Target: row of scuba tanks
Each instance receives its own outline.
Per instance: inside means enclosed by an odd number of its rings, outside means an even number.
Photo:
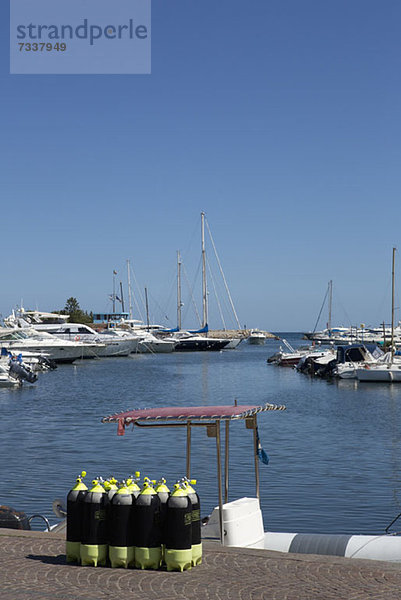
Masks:
[[[145,477],[140,488],[140,472],[119,484],[113,477],[105,481],[100,477],[92,481],[92,486],[89,490],[83,481],[87,473],[83,470],[67,497],[67,519],[66,552],[67,562],[76,563],[88,566],[104,566],[147,569],[159,569],[164,563],[169,571],[175,570],[182,571],[202,563],[202,554],[200,510],[199,497],[194,488],[196,481],[183,478],[176,483],[171,493],[163,477],[157,483]]]

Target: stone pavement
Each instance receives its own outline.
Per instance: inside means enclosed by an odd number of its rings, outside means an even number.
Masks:
[[[401,600],[401,564],[323,556],[285,554],[269,551],[232,548],[224,548],[217,544],[207,542],[204,546],[204,561],[202,565],[184,573],[161,571],[146,571],[72,566],[65,563],[63,534],[0,529],[0,600],[101,600],[105,599],[154,600],[304,600],[320,599],[325,600]]]

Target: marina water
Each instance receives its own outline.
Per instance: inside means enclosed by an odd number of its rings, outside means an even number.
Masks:
[[[137,470],[153,479],[165,476],[170,484],[185,473],[186,430],[178,429],[127,429],[124,437],[117,437],[116,425],[100,423],[103,416],[133,408],[196,405],[247,404],[286,404],[287,411],[262,413],[258,419],[261,442],[270,459],[269,465],[260,464],[261,502],[266,530],[278,531],[338,533],[380,533],[401,510],[401,385],[359,383],[352,380],[328,381],[310,378],[293,370],[267,364],[266,359],[278,349],[280,341],[268,340],[264,346],[252,346],[244,342],[234,351],[159,354],[81,361],[71,365],[60,365],[56,371],[40,374],[37,384],[16,389],[0,388],[2,458],[0,464],[1,492],[0,503],[31,514],[40,513],[48,517],[51,523],[58,522],[51,509],[54,498],[65,498],[78,473],[85,468],[91,481],[95,475],[125,477]],[[254,494],[253,455],[253,437],[242,421],[230,425],[230,500]],[[217,503],[215,440],[207,437],[205,428],[195,428],[192,434],[192,476],[198,480],[197,489],[202,501],[202,516],[207,515]],[[303,344],[300,334],[280,334],[295,346]],[[38,521],[33,528],[43,528]]]

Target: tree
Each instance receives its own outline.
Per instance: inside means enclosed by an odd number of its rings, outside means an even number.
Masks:
[[[64,310],[65,313],[70,315],[81,310],[78,302],[76,298],[72,297],[71,297],[67,299],[66,304]]]
[[[75,297],[71,297],[67,299],[65,307],[63,311],[59,311],[63,314],[68,314],[70,317],[68,322],[77,323],[93,323],[93,314],[91,313],[89,314],[81,309],[79,303]]]

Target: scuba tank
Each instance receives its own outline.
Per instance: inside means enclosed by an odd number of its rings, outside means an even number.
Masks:
[[[82,565],[98,566],[97,565],[105,566],[107,558],[108,529],[107,524],[107,508],[109,503],[108,496],[104,488],[100,484],[96,479],[92,481],[93,487],[87,492],[83,502],[83,521],[80,553]]]
[[[167,502],[167,523],[166,532],[165,561],[168,571],[177,570],[181,571],[191,569],[192,565],[192,510],[191,501],[185,488],[176,482],[173,492]]]
[[[164,556],[164,551],[166,532],[167,501],[170,496],[170,491],[166,484],[166,478],[162,477],[155,488],[155,490],[159,497],[160,501],[160,524],[162,536],[162,544],[163,554]]]
[[[149,479],[145,478],[143,487],[134,504],[134,526],[135,566],[142,569],[150,568],[157,569],[161,566],[162,552],[161,544],[162,532],[160,525],[160,500]]]
[[[135,498],[130,491],[124,481],[122,486],[112,497],[108,512],[109,516],[109,556],[111,567],[122,567],[127,568],[134,565],[134,539],[133,516],[133,507],[135,502]]]
[[[127,486],[131,493],[134,497],[136,499],[140,493],[141,489],[138,485],[138,483],[140,479],[140,472],[138,471],[136,472],[135,473],[135,479],[134,476],[130,476],[129,480],[128,478],[127,480]]]
[[[196,485],[196,480],[189,480],[185,477],[184,483],[189,497],[191,501],[192,509],[191,522],[192,520],[192,567],[201,564],[202,560],[201,524],[200,513],[200,502],[199,497],[192,485]]]
[[[110,502],[117,491],[118,489],[117,485],[117,481],[114,477],[110,477],[109,479],[103,482],[99,479],[103,485],[104,488],[108,495],[108,498]]]
[[[81,480],[86,476],[86,472],[82,471],[80,475],[77,477],[75,486],[70,491],[67,496],[67,513],[66,536],[66,559],[68,563],[73,562],[80,562],[80,547],[82,530],[83,514],[83,501],[86,495],[88,487]]]

